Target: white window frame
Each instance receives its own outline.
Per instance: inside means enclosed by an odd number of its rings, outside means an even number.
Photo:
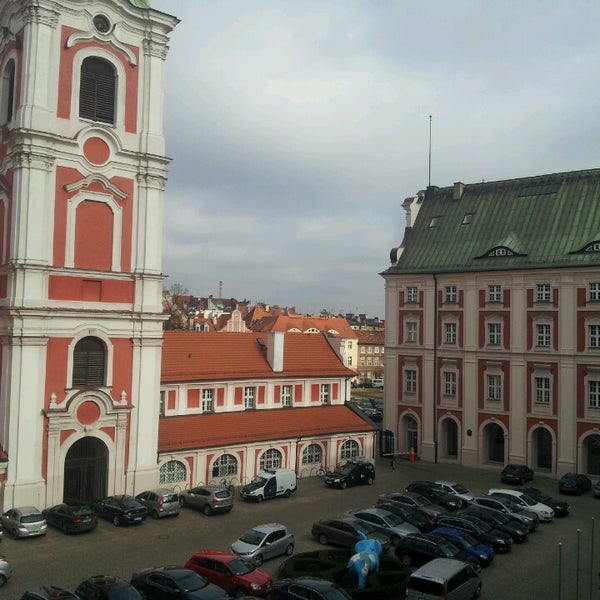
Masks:
[[[600,380],[587,380],[588,398],[588,408],[595,409],[600,409]]]
[[[551,347],[551,325],[546,323],[539,323],[535,325],[536,331],[536,347],[543,347],[547,348]]]
[[[502,346],[502,323],[492,322],[487,324],[487,344],[490,346]]]
[[[600,349],[600,324],[588,324],[588,347],[594,349]]]
[[[404,374],[405,392],[409,394],[413,394],[417,393],[417,369],[405,369]]]
[[[207,389],[202,389],[201,396],[201,409],[202,413],[209,412],[214,412],[214,389],[209,388]]]
[[[535,375],[534,378],[534,391],[535,395],[534,400],[535,404],[546,406],[549,406],[551,401],[551,378],[548,376],[543,376]]]
[[[285,384],[287,385],[282,385],[281,390],[281,406],[292,406],[292,402],[293,386]]]
[[[489,284],[488,286],[487,301],[491,303],[495,303],[502,302],[502,286],[498,284]]]
[[[457,375],[455,371],[443,371],[444,396],[451,397],[456,397],[457,393]]]
[[[418,302],[418,287],[416,286],[407,286],[406,291],[406,302],[409,304],[417,304]]]
[[[457,345],[457,322],[444,322],[444,343],[446,344]]]
[[[552,292],[550,283],[537,283],[536,286],[536,302],[547,303],[551,301],[551,294]]]
[[[244,394],[243,398],[244,402],[244,409],[251,409],[255,408],[256,392],[256,387],[252,386],[244,387]]]
[[[415,321],[407,321],[405,325],[405,343],[416,343],[418,339],[418,323]]]
[[[502,376],[498,374],[492,374],[487,374],[486,377],[487,399],[494,402],[502,400]]]
[[[444,303],[456,304],[458,301],[458,288],[454,284],[449,286],[445,286],[444,299]]]
[[[321,404],[330,404],[331,400],[331,388],[330,384],[320,384],[319,392],[320,396],[320,400]]]
[[[589,285],[589,301],[591,302],[595,302],[600,301],[600,282],[590,282]]]

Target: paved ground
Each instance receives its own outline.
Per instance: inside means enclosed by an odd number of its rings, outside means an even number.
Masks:
[[[310,535],[311,524],[318,518],[333,515],[374,502],[379,493],[401,489],[415,479],[445,479],[459,481],[473,492],[484,492],[499,485],[499,470],[469,469],[452,465],[400,461],[393,471],[388,460],[378,460],[375,485],[339,490],[327,489],[320,478],[306,478],[300,481],[298,491],[292,498],[267,501],[259,505],[237,502],[231,514],[208,517],[191,510],[184,510],[179,517],[156,521],[150,519],[141,526],[117,527],[103,520],[96,531],[87,534],[67,536],[53,529],[43,538],[16,541],[7,537],[1,544],[0,552],[8,557],[14,571],[14,577],[0,592],[0,600],[18,600],[25,590],[52,584],[72,589],[83,579],[93,574],[108,573],[128,578],[134,570],[152,565],[181,564],[199,548],[227,548],[238,535],[255,524],[273,521],[284,522],[296,534],[296,552],[319,548]],[[515,546],[509,554],[497,556],[493,564],[483,572],[483,598],[487,600],[600,600],[598,572],[600,568],[600,527],[595,522],[600,509],[600,502],[588,494],[582,497],[567,498],[572,504],[572,515],[541,527],[525,544]],[[537,477],[534,485],[557,497],[556,481]],[[275,574],[282,558],[264,564],[265,569]]]

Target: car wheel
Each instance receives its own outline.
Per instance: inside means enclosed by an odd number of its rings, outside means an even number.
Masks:
[[[399,545],[400,541],[400,537],[396,535],[395,535],[390,538],[390,542],[393,547],[397,547]]]
[[[14,528],[13,528],[11,532],[14,539],[17,540],[19,539],[19,535],[18,535],[16,527]]]
[[[326,545],[328,542],[327,536],[324,534],[320,534],[318,538],[318,542],[322,545]]]
[[[203,512],[206,516],[210,516],[212,513],[212,509],[210,505],[206,504],[205,504],[203,508]]]
[[[476,599],[480,597],[481,595],[482,585],[483,584],[479,583],[473,596],[474,599]]]
[[[236,598],[241,598],[246,596],[246,590],[243,588],[237,588],[234,592],[233,596]]]
[[[371,477],[370,476],[367,480],[367,484],[370,485],[372,485],[374,482],[373,478]]]
[[[291,493],[290,489],[286,489],[284,493],[284,497],[287,498],[289,498],[291,494]]]
[[[257,503],[259,503],[260,504],[263,500],[263,496],[259,494],[257,497]]]
[[[180,497],[179,500],[180,507],[182,507],[182,508],[187,506],[187,503],[184,497]]]
[[[114,516],[113,519],[113,525],[118,526],[119,524],[119,520],[117,516]]]
[[[291,556],[292,555],[294,550],[294,546],[293,544],[289,544],[286,548],[285,553],[287,556]]]
[[[409,566],[412,564],[412,560],[410,556],[406,554],[405,554],[401,556],[401,561],[405,566]]]
[[[344,480],[341,484],[341,489],[345,489],[347,488],[347,484]]]
[[[7,580],[5,576],[4,575],[0,575],[0,587],[2,587],[6,584]]]
[[[259,567],[263,564],[263,558],[261,554],[258,554],[254,557],[253,561],[256,566]]]

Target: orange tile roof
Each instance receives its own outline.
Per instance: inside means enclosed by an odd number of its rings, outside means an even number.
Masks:
[[[208,448],[300,437],[310,437],[343,433],[371,432],[376,428],[345,405],[326,406],[299,408],[286,408],[168,417],[161,417],[159,424],[159,437],[158,448],[160,452],[190,449]]]
[[[376,344],[383,345],[385,340],[385,330],[357,330],[356,332],[358,339],[358,344]]]
[[[331,317],[309,316],[293,314],[273,316],[275,317],[267,317],[253,324],[254,331],[282,331],[286,332],[296,328],[301,332],[305,332],[310,329],[315,328],[322,332],[333,330],[337,332],[336,337],[352,338],[356,338],[356,332],[350,326],[347,320],[341,317]]]
[[[345,367],[340,358],[332,348],[323,334],[284,334],[283,371],[274,373],[267,360],[266,347],[268,340],[268,333],[207,332],[165,331],[163,339],[161,382],[166,383],[197,381],[232,380],[255,378],[275,378],[354,377],[355,372]],[[264,347],[260,346],[256,339],[262,339]]]

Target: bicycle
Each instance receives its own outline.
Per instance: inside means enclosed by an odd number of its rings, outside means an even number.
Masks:
[[[319,476],[325,476],[325,475],[327,471],[325,467],[321,464],[317,469],[316,471],[316,475]]]
[[[227,478],[222,478],[220,482],[220,485],[228,490],[232,496],[235,494],[235,486],[232,479],[227,480]]]

